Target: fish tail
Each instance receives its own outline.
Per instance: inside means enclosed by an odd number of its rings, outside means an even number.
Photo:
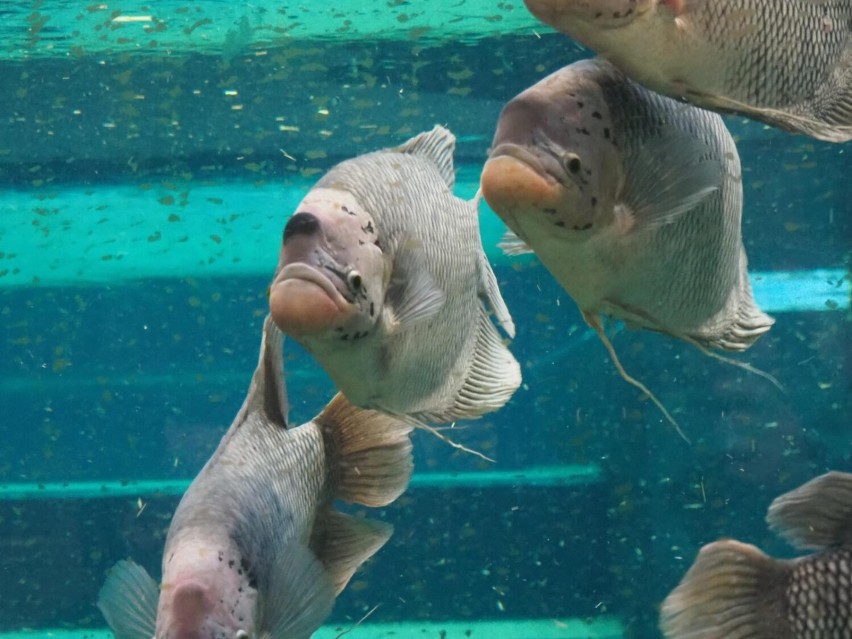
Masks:
[[[327,452],[335,496],[343,500],[373,507],[380,507],[389,504],[406,490],[413,469],[412,446],[409,435],[414,427],[405,421],[379,412],[355,407],[338,393],[314,421],[320,426]]]
[[[826,550],[833,547],[852,545],[852,474],[833,471],[813,479],[796,489],[776,498],[769,508],[766,519],[772,529],[795,547],[808,550]]]
[[[792,570],[791,563],[770,558],[754,546],[730,539],[705,545],[700,551],[694,563],[680,583],[663,602],[660,617],[660,627],[667,639],[792,639],[793,633],[785,611],[785,590]]]
[[[614,348],[605,333],[598,317],[585,312],[582,312],[583,316],[588,325],[595,330],[608,352],[616,368],[623,379],[643,392],[657,407],[662,412],[664,416],[675,429],[679,436],[690,445],[692,443],[682,430],[677,422],[658,398],[641,382],[627,374],[616,354]]]

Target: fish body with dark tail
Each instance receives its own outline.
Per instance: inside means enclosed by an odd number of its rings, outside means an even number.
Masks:
[[[138,565],[125,559],[112,569],[100,593],[98,605],[118,639],[307,639],[321,624],[354,571],[388,540],[393,529],[382,522],[353,518],[331,508],[335,497],[370,506],[387,505],[405,490],[412,470],[410,425],[386,415],[355,408],[338,394],[313,421],[288,429],[280,331],[267,316],[259,362],[245,402],[219,446],[185,493],[172,519],[163,554],[161,587]]]
[[[661,612],[661,628],[667,639],[852,639],[852,473],[831,472],[814,479],[775,500],[768,509],[767,520],[771,528],[799,549],[818,551],[813,554],[790,560],[773,559],[754,546],[732,540],[719,541],[704,546],[680,584],[664,601]]]
[[[798,132],[826,141],[843,142],[852,139],[852,0],[524,0],[527,7],[537,18],[602,55],[639,83],[663,94],[684,99],[706,109],[743,114],[789,131]]]
[[[752,295],[741,233],[742,190],[740,162],[733,140],[718,115],[665,98],[638,85],[605,60],[598,58],[565,66],[510,100],[502,111],[481,182],[484,198],[523,244],[505,246],[510,252],[532,250],[575,301],[592,325],[602,316],[617,317],[631,327],[658,331],[703,347],[737,351],[746,349],[772,326],[773,320],[757,308]]]
[[[476,417],[504,406],[521,382],[520,369],[490,318],[491,313],[509,337],[515,329],[481,244],[476,205],[452,195],[454,136],[444,128],[438,127],[396,147],[362,155],[334,166],[304,198],[285,227],[279,263],[270,291],[270,312],[280,328],[309,350],[350,402],[358,406],[410,417],[421,422],[444,422]]]

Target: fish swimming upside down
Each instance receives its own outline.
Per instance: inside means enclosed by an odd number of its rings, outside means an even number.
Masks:
[[[790,560],[773,559],[754,546],[732,540],[719,541],[704,546],[680,584],[664,601],[661,612],[661,629],[668,639],[847,639],[852,637],[852,473],[829,472],[772,501],[767,517],[770,527],[798,548],[819,552]]]
[[[602,55],[638,82],[659,93],[680,98],[707,109],[741,114],[781,128],[831,142],[844,142],[852,139],[852,0],[524,0],[527,7],[537,18]]]
[[[305,197],[285,226],[278,268],[270,289],[270,311],[277,325],[311,352],[349,401],[358,406],[411,417],[420,422],[445,422],[479,416],[504,406],[521,382],[520,368],[492,322],[490,312],[510,338],[515,329],[481,244],[477,206],[452,195],[454,136],[445,128],[437,127],[397,147],[362,155],[334,166]]]
[[[118,639],[307,639],[330,613],[335,598],[357,568],[388,540],[393,529],[382,522],[354,518],[331,508],[335,497],[369,506],[384,506],[405,491],[412,469],[410,425],[386,415],[356,408],[338,394],[314,420],[295,428],[288,428],[280,332],[267,316],[259,361],[245,402],[214,454],[184,494],[171,522],[163,555],[161,588],[139,565],[124,559],[111,570],[99,595],[98,606]]]

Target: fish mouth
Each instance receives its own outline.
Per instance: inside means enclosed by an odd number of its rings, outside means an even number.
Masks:
[[[488,204],[509,227],[513,228],[518,221],[517,216],[538,213],[548,213],[552,215],[561,207],[566,195],[566,184],[552,175],[546,167],[546,159],[520,146],[506,144],[495,147],[484,166],[481,176],[481,188],[483,196]]]
[[[544,178],[563,183],[561,177],[564,173],[557,158],[549,153],[541,154],[535,153],[525,146],[514,143],[501,143],[494,148],[489,155],[489,160],[500,157],[508,157],[525,164],[538,173]]]
[[[285,265],[276,277],[270,289],[269,302],[270,312],[275,323],[284,333],[296,338],[322,333],[345,323],[357,310],[357,306],[345,298],[328,276],[309,264],[299,262]]]

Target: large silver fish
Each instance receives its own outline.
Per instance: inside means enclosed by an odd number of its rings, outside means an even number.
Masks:
[[[140,565],[123,560],[112,569],[100,593],[98,606],[118,639],[307,639],[329,614],[335,598],[357,568],[387,541],[393,529],[384,523],[350,517],[331,508],[335,497],[369,506],[387,505],[406,489],[412,469],[410,425],[389,416],[352,407],[339,393],[313,421],[288,430],[280,332],[267,316],[259,362],[245,402],[219,446],[182,498],[170,525],[163,556],[161,589]]]
[[[575,63],[555,72],[511,100],[503,109],[481,180],[485,200],[527,247],[531,248],[577,304],[589,323],[596,326],[602,314],[619,318],[632,327],[658,331],[701,346],[737,351],[745,349],[772,326],[773,320],[758,309],[752,297],[741,233],[742,192],[741,171],[735,144],[719,116],[658,95],[627,79],[618,69],[600,58]]]
[[[606,57],[633,79],[658,92],[685,99],[703,108],[739,113],[790,131],[800,132],[826,141],[843,142],[852,139],[852,0],[525,0],[526,7],[539,19]]]
[[[366,154],[341,163],[331,169],[305,197],[285,227],[279,263],[270,291],[270,311],[278,326],[308,349],[352,404],[430,422],[443,422],[476,417],[504,406],[521,382],[520,369],[489,317],[490,311],[510,337],[515,329],[480,241],[477,206],[452,195],[454,136],[442,126],[416,136],[399,147]]]
[[[661,612],[661,628],[668,639],[847,639],[852,636],[852,474],[831,471],[778,498],[771,504],[767,517],[770,527],[798,548],[819,551],[814,554],[790,560],[773,559],[754,546],[729,539],[705,545],[680,584],[664,601]]]

